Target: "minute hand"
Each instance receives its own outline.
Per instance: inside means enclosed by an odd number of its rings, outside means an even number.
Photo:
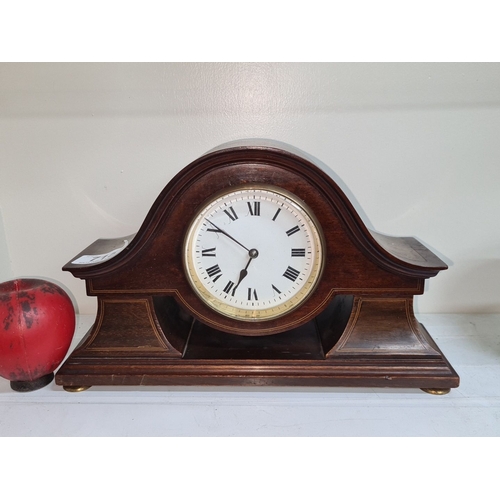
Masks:
[[[219,232],[223,234],[235,242],[243,248],[249,252],[251,251],[248,248],[238,241],[233,237],[223,230],[221,229],[212,222],[210,220],[206,219],[206,220],[216,228],[217,232]]]

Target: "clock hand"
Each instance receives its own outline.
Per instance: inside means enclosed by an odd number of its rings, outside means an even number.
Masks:
[[[206,219],[207,221],[215,227],[217,231],[215,232],[219,232],[225,235],[242,247],[249,252],[250,255],[251,250],[250,250],[241,243],[238,241],[233,237],[223,230],[221,229],[212,222],[210,220]]]
[[[253,249],[249,251],[249,255],[250,257],[245,268],[240,271],[239,279],[234,288],[233,289],[231,294],[234,296],[236,290],[240,284],[243,279],[248,275],[248,271],[247,270],[252,260],[258,256],[258,251],[255,249]]]

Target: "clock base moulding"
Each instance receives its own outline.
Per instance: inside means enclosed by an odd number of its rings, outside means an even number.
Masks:
[[[185,348],[180,351],[164,340],[162,322],[145,300],[103,301],[97,322],[84,339],[72,358],[57,375],[57,383],[70,391],[82,386],[87,388],[93,385],[193,385],[371,387],[416,388],[442,390],[458,386],[458,377],[423,326],[413,316],[410,299],[363,299],[338,295],[318,318],[290,331],[263,337],[248,337],[233,335],[213,329],[193,319],[184,318],[181,309],[176,310],[175,303],[169,303],[171,324],[176,325],[177,341],[183,341]],[[123,335],[132,336],[130,332],[136,332],[136,343],[117,347]],[[159,304],[165,306],[165,300],[159,300]]]
[[[324,170],[318,161],[283,144],[246,142],[221,146],[190,164],[168,183],[153,205],[138,233],[122,239],[97,240],[62,268],[85,280],[88,294],[98,298],[98,314],[93,326],[56,375],[56,383],[73,392],[95,385],[148,385],[372,387],[419,388],[433,394],[442,394],[459,385],[459,377],[413,313],[413,296],[424,293],[424,282],[448,266],[415,238],[384,236],[368,229],[336,182]],[[271,267],[259,275],[255,264],[262,254],[251,247],[252,254],[243,252],[240,279],[228,262],[232,249],[216,266],[222,277],[210,273],[204,278],[205,268],[214,269],[214,247],[233,244],[232,231],[249,229],[249,239],[264,245],[258,226],[269,227],[271,218],[260,205],[240,202],[232,195],[240,189],[246,196],[255,185],[262,186],[269,192],[289,193],[291,200],[300,200],[321,237],[320,261],[315,262],[318,271],[305,299],[286,313],[262,316],[258,300],[248,302],[249,314],[239,308],[236,315],[225,314],[223,301],[211,301],[210,291],[201,294],[187,274],[186,255],[193,248],[188,229],[214,198],[230,191],[232,196],[225,228],[216,220],[209,226],[219,239],[207,239],[196,271],[215,291],[221,283],[233,283],[258,284],[256,291],[277,280]],[[289,281],[300,280],[304,251],[291,248],[292,268],[281,252],[275,260]],[[206,237],[203,226],[197,225],[200,242]],[[259,215],[250,225],[245,217]],[[240,287],[237,293],[244,296],[247,290]],[[286,236],[278,244],[289,243]],[[218,201],[221,214],[225,207]]]

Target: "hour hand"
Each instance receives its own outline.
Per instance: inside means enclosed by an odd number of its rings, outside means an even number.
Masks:
[[[247,270],[248,266],[252,259],[250,259],[245,269],[241,270],[240,272],[239,279],[232,291],[232,294],[234,297],[235,293],[235,292],[242,280],[247,276],[248,272]]]
[[[258,251],[255,249],[253,249],[249,251],[249,255],[250,257],[245,268],[240,271],[239,279],[234,288],[233,287],[232,295],[234,296],[236,290],[241,282],[248,274],[248,268],[252,260],[258,256]]]

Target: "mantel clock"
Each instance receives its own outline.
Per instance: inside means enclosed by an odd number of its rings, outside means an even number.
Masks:
[[[413,312],[413,296],[424,293],[424,282],[448,266],[415,238],[385,236],[367,228],[348,199],[320,162],[282,143],[245,141],[226,144],[204,155],[180,171],[161,192],[136,235],[110,240],[97,240],[62,268],[85,280],[88,294],[99,299],[96,322],[56,375],[56,383],[73,392],[95,385],[160,385],[325,386],[417,388],[440,395],[459,385],[458,376]]]

